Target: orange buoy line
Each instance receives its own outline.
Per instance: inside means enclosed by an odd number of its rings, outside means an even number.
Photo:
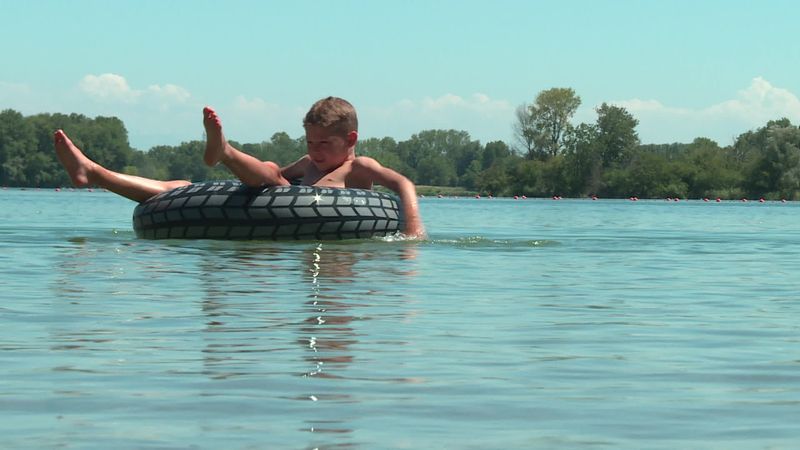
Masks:
[[[673,203],[684,201],[701,201],[705,203],[711,202],[712,199],[708,197],[704,197],[695,199],[676,197],[667,197],[663,199],[665,201]],[[714,197],[713,202],[720,203],[727,201],[738,201],[744,203],[751,202],[751,199],[744,197],[737,200],[725,200],[720,197]],[[529,198],[525,195],[516,194],[510,197],[506,197],[514,200],[527,199]],[[488,194],[484,197],[480,194],[475,194],[473,198],[478,199],[485,198],[492,199],[496,198],[492,194]],[[626,200],[634,202],[638,202],[641,198],[635,195],[627,198]],[[763,197],[759,197],[757,201],[760,203],[769,203],[770,201]],[[597,195],[593,194],[586,198],[595,201],[600,199]],[[561,200],[564,198],[559,195],[554,195],[549,199],[554,200]],[[781,198],[780,200],[772,200],[775,202],[786,203],[789,201],[785,198]],[[460,198],[444,196],[440,194],[437,198]],[[652,201],[656,199],[648,199]]]

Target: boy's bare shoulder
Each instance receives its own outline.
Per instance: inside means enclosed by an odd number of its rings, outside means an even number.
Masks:
[[[373,169],[378,168],[382,166],[378,161],[370,157],[364,156],[357,156],[352,162],[352,168],[355,170]]]
[[[310,164],[311,160],[309,155],[305,154],[307,155],[304,155],[297,160],[296,159],[295,164],[302,164],[306,165]]]
[[[295,161],[285,166],[284,169],[293,168],[300,170],[305,170],[305,168],[309,166],[311,162],[309,155],[304,155]]]

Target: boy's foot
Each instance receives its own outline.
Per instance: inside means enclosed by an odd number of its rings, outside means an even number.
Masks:
[[[204,162],[209,166],[213,166],[220,162],[225,157],[225,150],[227,146],[227,142],[222,131],[222,127],[221,120],[215,111],[209,107],[203,108],[203,124],[205,128],[207,141],[204,156]]]
[[[57,157],[70,176],[72,183],[77,187],[82,187],[90,184],[89,178],[97,163],[95,163],[85,156],[79,148],[75,146],[66,134],[61,130],[57,130],[54,134],[54,143]]]

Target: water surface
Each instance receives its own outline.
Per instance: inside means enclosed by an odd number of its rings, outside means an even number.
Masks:
[[[422,199],[420,207],[431,238],[425,242],[375,240],[336,242],[145,241],[136,239],[129,224],[134,204],[107,192],[23,190],[0,190],[0,447],[5,448],[598,448],[793,448],[800,439],[800,276],[800,204],[780,203],[471,199]]]

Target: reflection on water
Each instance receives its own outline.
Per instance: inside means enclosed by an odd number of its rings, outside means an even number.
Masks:
[[[384,321],[387,328],[402,320],[405,296],[393,290],[399,279],[416,276],[417,243],[373,241],[362,243],[177,242],[115,241],[71,239],[60,246],[51,290],[53,314],[62,319],[49,326],[50,370],[66,376],[125,378],[140,375],[140,389],[149,384],[154,391],[195,378],[196,388],[185,394],[201,398],[229,398],[233,409],[246,398],[259,397],[264,401],[263,415],[283,414],[295,423],[294,429],[312,433],[313,444],[354,445],[352,424],[337,413],[337,405],[364,402],[357,383],[364,376],[348,373],[351,367],[370,362],[369,352],[382,352],[383,336],[368,336],[358,324],[367,321]],[[91,390],[68,388],[52,395],[91,395]],[[180,394],[174,401],[191,404],[191,399]],[[384,382],[397,382],[389,376]]]
[[[479,236],[471,236],[467,237],[445,237],[434,240],[431,244],[448,248],[477,252],[508,253],[524,253],[536,248],[546,248],[560,245],[559,241],[544,239],[516,239],[508,238],[504,239],[490,238]]]
[[[691,206],[589,202],[527,202],[421,201],[433,238],[423,243],[380,241],[338,242],[247,242],[139,241],[129,232],[109,231],[129,228],[129,203],[120,214],[93,211],[109,201],[98,196],[80,229],[74,226],[79,218],[61,216],[60,201],[40,210],[52,212],[44,224],[0,223],[0,329],[0,437],[2,448],[537,448],[793,448],[800,434],[798,307],[799,277],[797,207]]]
[[[310,265],[306,273],[311,290],[309,300],[305,302],[306,309],[311,315],[304,322],[300,330],[309,336],[300,338],[300,343],[307,346],[311,353],[306,359],[314,367],[303,376],[332,377],[335,370],[344,368],[354,357],[347,352],[349,345],[355,343],[355,334],[349,324],[355,319],[348,312],[350,307],[342,296],[332,293],[327,295],[323,292],[333,290],[320,286],[320,277],[342,283],[346,282],[353,283],[355,256],[348,252],[332,252],[330,260],[322,261],[322,243],[312,250]],[[310,398],[317,400],[320,396],[312,394]],[[326,273],[322,276],[323,266]]]
[[[310,364],[310,369],[301,375],[305,377],[336,378],[342,377],[336,374],[345,370],[348,364],[353,362],[353,355],[348,348],[357,342],[356,334],[350,324],[355,319],[349,311],[351,307],[343,296],[336,294],[334,290],[324,285],[324,279],[340,283],[353,283],[355,274],[353,268],[357,259],[351,252],[333,251],[323,259],[323,245],[319,244],[311,251],[309,264],[304,277],[310,285],[308,300],[304,302],[306,314],[311,314],[301,323],[299,330],[302,336],[298,340],[299,344],[308,350],[304,358]],[[304,428],[313,433],[334,433],[345,435],[347,443],[351,444],[352,429],[344,420],[309,417],[304,422]],[[353,397],[347,393],[333,394],[320,390],[308,393],[307,399],[313,401],[354,402]]]

